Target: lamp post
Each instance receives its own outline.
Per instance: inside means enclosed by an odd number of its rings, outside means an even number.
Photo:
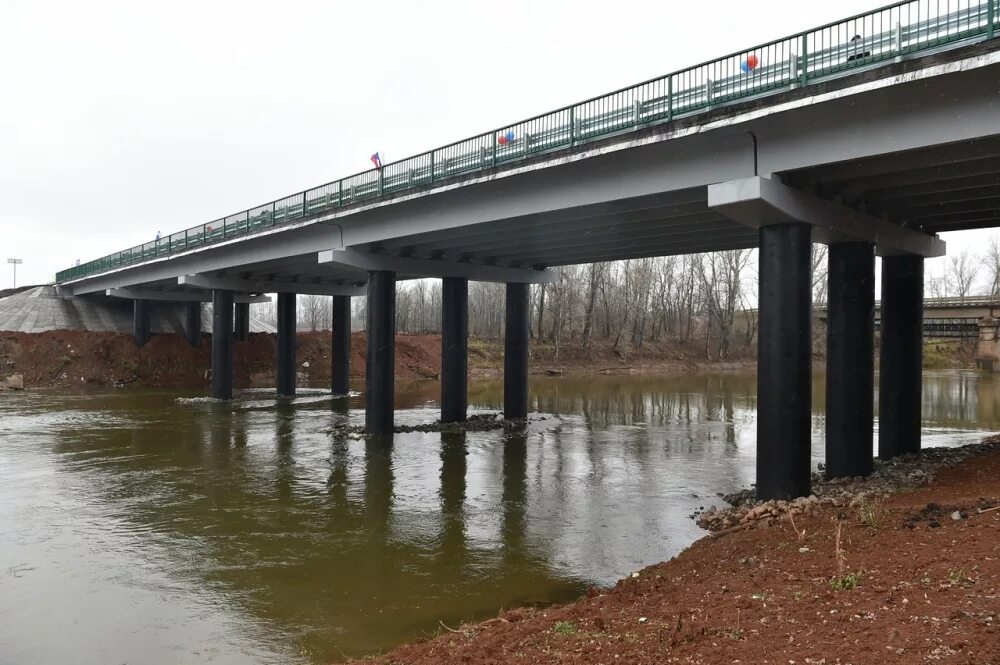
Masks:
[[[13,287],[16,288],[16,266],[22,263],[22,260],[18,258],[8,258],[7,261],[8,264],[12,264],[13,268]]]

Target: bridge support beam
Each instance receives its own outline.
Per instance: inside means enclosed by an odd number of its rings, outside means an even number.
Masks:
[[[509,419],[522,419],[527,417],[528,409],[528,388],[527,384],[529,324],[529,285],[525,283],[507,283],[506,288],[506,309],[504,371],[504,418]]]
[[[920,450],[921,406],[922,394],[921,373],[922,365],[923,283],[924,258],[920,256],[902,255],[882,258],[881,333],[879,399],[879,458],[886,459]]]
[[[760,227],[759,282],[759,328],[757,452],[757,495],[762,500],[793,498],[810,494],[811,336],[811,226],[803,223],[783,223]]]
[[[845,242],[830,244],[828,258],[828,314],[826,392],[826,477],[865,476],[873,471],[874,351],[874,286],[875,246],[868,242]]]
[[[235,303],[234,308],[234,337],[237,341],[244,342],[249,340],[249,321],[250,317],[249,312],[249,303]]]
[[[133,335],[136,346],[142,347],[147,343],[150,337],[150,327],[151,301],[144,299],[137,299],[133,301],[134,305],[133,310]]]
[[[445,277],[442,281],[442,339],[441,378],[441,419],[442,423],[465,422],[467,415],[468,329],[468,280],[460,277]]]
[[[367,434],[391,435],[394,427],[394,365],[395,325],[395,295],[396,273],[391,271],[370,271],[368,275],[366,372],[366,404],[365,427]]]
[[[349,379],[350,373],[351,333],[351,296],[332,296],[331,309],[332,314],[331,337],[331,392],[335,395],[344,395],[350,391]]]
[[[202,319],[201,302],[193,302],[185,302],[185,336],[190,346],[197,347],[201,346],[202,326]]]
[[[295,395],[296,387],[296,326],[297,322],[296,293],[277,293],[277,377],[276,386],[278,395],[290,397]]]
[[[211,398],[226,400],[232,399],[232,341],[233,319],[233,291],[216,290],[212,291],[213,303]]]

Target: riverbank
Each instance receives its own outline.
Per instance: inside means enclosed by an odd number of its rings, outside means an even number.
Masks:
[[[182,334],[154,334],[144,348],[137,347],[128,333],[59,330],[40,333],[0,332],[0,378],[21,375],[25,387],[64,387],[86,385],[129,385],[163,387],[199,387],[208,386],[211,348],[210,336],[205,336],[200,347],[191,347]],[[755,366],[752,358],[738,358],[730,362],[715,363],[700,361],[698,346],[662,342],[646,344],[625,357],[615,351],[609,341],[595,340],[587,350],[580,343],[564,344],[557,350],[553,344],[531,343],[531,371],[536,374],[555,374],[593,372],[614,374],[671,373],[698,371],[752,371]],[[247,342],[233,342],[234,383],[238,387],[274,385],[275,334],[252,333]],[[436,334],[397,334],[395,376],[404,379],[437,379],[441,364],[441,337]],[[330,335],[328,331],[298,333],[297,363],[300,383],[329,381],[330,374]],[[472,338],[469,343],[469,374],[478,377],[502,377],[503,341]],[[353,333],[351,347],[351,377],[363,378],[365,374],[365,333]]]
[[[578,602],[555,607],[514,609],[477,624],[442,627],[436,638],[402,647],[368,662],[422,664],[449,662],[496,664],[516,663],[766,663],[815,665],[942,662],[971,665],[1000,662],[1000,437],[993,437],[968,457],[968,451],[954,452],[955,466],[941,461],[948,453],[928,453],[928,471],[897,494],[887,486],[869,501],[843,505],[822,502],[790,519],[758,520],[702,538],[674,559],[641,570],[609,589],[593,589]]]

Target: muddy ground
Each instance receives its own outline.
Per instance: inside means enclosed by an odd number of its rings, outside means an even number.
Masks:
[[[182,335],[155,333],[144,347],[138,348],[128,334],[64,330],[33,334],[0,331],[0,377],[22,374],[26,388],[83,385],[144,385],[160,387],[207,387],[211,350],[211,335],[203,335],[201,347],[191,347]],[[597,341],[586,351],[579,345],[562,346],[557,353],[552,344],[531,344],[531,370],[538,374],[579,372],[636,373],[651,371],[744,371],[753,369],[753,362],[739,359],[722,363],[699,362],[696,350],[668,344],[649,344],[625,357],[611,349],[610,343]],[[235,386],[273,385],[276,350],[275,334],[251,334],[249,341],[232,343]],[[440,374],[441,338],[438,334],[396,335],[396,377],[411,379],[436,379]],[[330,332],[298,333],[297,365],[301,381],[328,381],[330,374]],[[501,376],[503,363],[502,341],[469,339],[469,370],[473,376]],[[365,333],[352,335],[351,376],[361,378],[365,374]]]
[[[674,559],[637,572],[610,589],[594,589],[580,601],[559,607],[512,609],[480,624],[441,627],[439,636],[369,660],[389,664],[626,663],[633,665],[669,663],[819,665],[920,664],[937,662],[967,665],[1000,664],[1000,510],[990,510],[1000,504],[1000,446],[995,441],[986,452],[938,473],[932,485],[890,496],[873,511],[824,505],[792,522],[783,519],[769,526],[763,521],[745,529],[706,536]]]

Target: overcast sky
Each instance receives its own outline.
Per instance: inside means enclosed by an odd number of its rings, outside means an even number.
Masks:
[[[156,233],[180,230],[371,167],[368,157],[377,150],[390,161],[699,62],[875,7],[873,0],[842,0],[834,4],[794,1],[618,2],[509,0],[503,3],[439,2],[174,1],[169,3],[0,0],[0,261],[19,256],[18,284],[51,282],[55,271],[152,239]],[[945,235],[951,250],[982,242],[986,232]],[[11,266],[1,263],[0,289],[11,285]],[[928,273],[939,273],[943,259],[928,264]]]

